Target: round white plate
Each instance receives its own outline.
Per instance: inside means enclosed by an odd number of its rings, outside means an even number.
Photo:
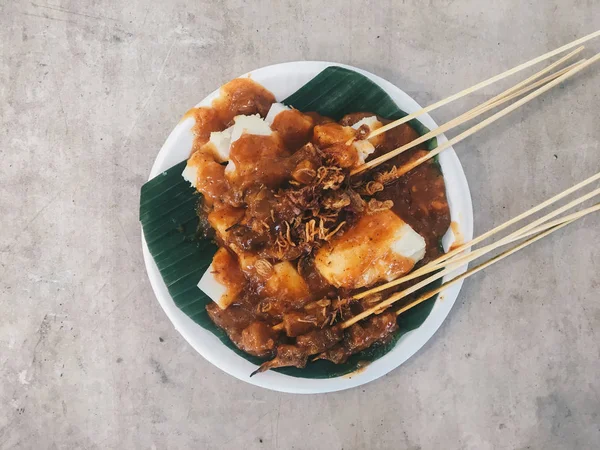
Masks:
[[[404,335],[392,350],[357,373],[329,379],[310,379],[293,377],[270,371],[249,377],[256,367],[225,346],[211,333],[195,323],[178,309],[171,297],[149,252],[142,232],[142,241],[145,264],[155,295],[167,315],[181,335],[207,360],[229,374],[251,384],[278,391],[293,393],[321,393],[343,390],[361,385],[383,376],[403,363],[426,343],[433,335],[447,316],[457,297],[462,283],[452,286],[440,294],[429,316],[419,328]],[[366,71],[353,67],[334,63],[310,61],[299,61],[268,66],[245,74],[271,91],[279,101],[289,96],[327,67],[334,65],[351,69],[368,77],[388,93],[402,110],[411,113],[422,109],[415,101],[401,90],[387,81]],[[449,148],[440,154],[440,162],[444,175],[452,219],[457,224],[464,240],[472,240],[473,226],[472,206],[469,188],[460,163],[453,149]],[[150,174],[150,179],[189,157],[194,136],[191,131],[194,121],[191,117],[177,124],[158,154]],[[431,130],[438,126],[429,115],[425,114],[418,119]],[[220,92],[216,90],[195,106],[208,106]],[[453,237],[450,231],[443,241],[446,248],[452,243]],[[444,135],[438,137],[438,143],[447,141]]]

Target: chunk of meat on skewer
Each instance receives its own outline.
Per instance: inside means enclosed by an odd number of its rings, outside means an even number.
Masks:
[[[260,357],[266,357],[271,356],[276,344],[277,336],[277,332],[265,322],[255,321],[243,330],[241,336],[239,343],[239,348],[252,355]]]
[[[314,330],[297,338],[297,345],[282,344],[277,347],[277,356],[273,359],[262,364],[251,376],[257,373],[263,372],[270,369],[282,367],[291,367],[304,368],[309,356],[315,354],[323,352],[332,347],[337,343],[341,341],[344,335],[343,330],[337,326],[320,330]]]
[[[333,327],[319,330],[314,330],[304,335],[298,336],[296,342],[298,346],[305,349],[307,355],[313,355],[324,351],[330,348],[343,339],[344,334],[342,329],[338,325]]]
[[[283,327],[286,331],[286,335],[290,337],[296,337],[307,333],[312,330],[323,326],[329,318],[331,311],[331,301],[325,299],[315,302],[308,303],[301,311],[294,311],[283,315]]]
[[[311,136],[314,125],[312,117],[304,114],[297,110],[289,110],[278,113],[272,124],[272,129],[278,132],[288,147],[295,149],[300,147],[308,142]]]
[[[346,332],[344,336],[343,342],[320,354],[314,359],[323,359],[331,361],[336,364],[345,363],[348,357],[365,349],[377,342],[384,342],[391,337],[394,332],[398,329],[395,313],[390,311],[370,318],[363,323],[358,323],[351,326]]]
[[[273,359],[264,363],[255,371],[249,376],[253,376],[258,373],[274,368],[283,367],[291,367],[304,368],[307,362],[309,356],[304,349],[295,345],[283,344],[277,347],[277,356]]]
[[[346,348],[343,344],[337,344],[337,345],[315,357],[313,360],[320,360],[318,359],[328,360],[336,364],[342,364],[346,362],[350,354]]]

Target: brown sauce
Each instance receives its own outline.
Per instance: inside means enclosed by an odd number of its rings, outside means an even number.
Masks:
[[[453,221],[452,221],[450,225],[450,227],[454,236],[454,240],[449,250],[453,250],[459,247],[465,243],[464,237],[460,228],[460,226],[457,222]]]
[[[249,78],[237,78],[222,86],[220,90],[221,95],[213,101],[212,105],[218,116],[223,123],[229,125],[236,115],[246,115],[259,114],[263,119],[266,115],[272,103],[276,101],[274,95],[269,91]]]
[[[212,108],[206,108],[202,107],[196,109],[193,115],[195,122],[193,130],[195,137],[195,145],[201,145],[205,143],[209,140],[211,132],[224,130],[224,125],[217,112],[217,111]]]
[[[225,167],[215,161],[210,153],[201,150],[195,152],[190,159],[199,165],[196,178],[197,188],[202,193],[209,204],[220,203],[230,190],[230,186],[225,176]]]
[[[416,231],[425,238],[427,245],[425,258],[421,264],[440,256],[441,252],[439,242],[450,226],[450,213],[446,195],[443,177],[438,167],[430,163],[424,163],[402,177],[383,191],[376,194],[378,199],[394,201],[393,211],[402,218]]]
[[[285,147],[279,135],[265,136],[245,134],[232,144],[230,156],[231,160],[235,165],[235,175],[231,179],[232,187],[241,193],[253,185],[263,185],[269,188],[274,188],[280,185],[289,175],[290,170],[289,157],[290,153]]]
[[[345,116],[339,123],[315,113],[303,113],[293,110],[280,113],[274,121],[270,137],[244,134],[230,147],[230,163],[234,164],[235,170],[227,173],[225,164],[217,163],[205,144],[213,131],[223,131],[238,114],[258,114],[264,118],[275,99],[270,92],[248,78],[232,80],[221,88],[221,95],[211,107],[194,110],[196,140],[192,160],[201,163],[197,178],[197,187],[204,197],[204,202],[198,209],[203,223],[209,223],[215,231],[217,244],[229,247],[227,255],[238,259],[238,265],[227,277],[221,273],[220,279],[236,287],[235,301],[224,311],[215,302],[206,306],[210,317],[240,349],[260,357],[277,356],[267,368],[283,364],[302,367],[315,349],[325,353],[319,357],[342,363],[349,355],[389,338],[396,331],[395,316],[389,312],[359,323],[343,332],[335,327],[335,323],[365,309],[365,304],[349,299],[353,292],[344,281],[337,288],[316,267],[315,254],[337,238],[347,238],[346,245],[353,246],[352,229],[362,218],[392,204],[391,211],[414,229],[426,241],[426,254],[419,264],[424,264],[440,255],[440,241],[450,225],[450,215],[443,177],[437,163],[425,163],[374,192],[364,189],[374,175],[368,174],[357,180],[349,178],[348,169],[358,163],[347,142],[362,132],[350,127],[372,113],[358,112]],[[385,133],[371,142],[376,147],[371,159],[410,142],[419,136],[407,123]],[[425,151],[422,146],[405,152],[377,169],[384,172],[419,157]],[[385,238],[389,230],[375,219],[368,224],[373,242]],[[404,267],[398,261],[389,261],[401,273],[411,270],[414,263]],[[274,330],[273,326],[283,321],[283,328]],[[373,255],[367,252],[364,266]],[[354,283],[359,288],[370,284]],[[378,118],[384,125],[390,121]]]
[[[294,150],[306,144],[311,138],[314,126],[314,121],[312,117],[304,114],[297,110],[284,111],[277,115],[274,120],[271,128],[276,131],[281,136],[286,147]]]

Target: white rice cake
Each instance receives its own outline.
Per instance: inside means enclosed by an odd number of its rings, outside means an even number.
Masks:
[[[376,116],[369,116],[371,117],[366,117],[360,120],[353,125],[352,126],[353,129],[358,130],[362,125],[366,125],[369,129],[369,132],[372,132],[383,126],[383,123],[378,120]],[[368,140],[372,145],[377,146],[383,144],[385,137],[382,133],[379,135],[374,137]]]
[[[391,210],[385,210],[369,215],[365,215],[350,229],[340,236],[323,246],[317,253],[315,259],[316,268],[327,281],[338,288],[344,288],[353,289],[370,286],[380,281],[391,281],[411,271],[416,263],[424,257],[426,245],[425,240]]]
[[[198,167],[192,164],[190,164],[190,160],[189,159],[184,170],[182,173],[182,177],[191,184],[192,187],[196,188],[197,180],[196,182],[197,176]]]
[[[210,225],[215,231],[217,235],[223,242],[227,242],[230,228],[241,221],[245,214],[245,210],[242,208],[225,207],[215,210],[209,213],[207,218]]]
[[[229,156],[231,143],[231,139],[234,126],[232,126],[220,132],[210,132],[209,144],[211,144],[211,148],[217,162],[221,163],[225,162],[229,160]]]
[[[200,280],[197,286],[208,296],[222,309],[226,309],[238,296],[244,288],[244,277],[241,271],[238,263],[234,256],[230,254],[228,250],[224,248],[220,248],[213,257],[213,261]]]
[[[234,117],[234,125],[220,132],[211,132],[209,140],[199,151],[210,151],[216,162],[221,163],[228,162],[230,158],[231,145],[240,138],[243,134],[264,135],[271,135],[272,131],[268,123],[263,120],[258,114],[248,116],[240,115]],[[182,173],[183,178],[187,180],[195,188],[197,184],[196,180],[198,169],[197,165],[194,162],[193,158],[190,158],[186,167]],[[230,161],[226,168],[227,173],[235,172],[235,165]]]
[[[382,123],[378,120],[376,116],[369,116],[371,117],[366,117],[360,120],[354,124],[352,126],[353,129],[357,130],[363,125],[367,125],[367,126],[371,132],[382,126]]]
[[[234,125],[232,126],[231,139],[231,144],[238,140],[243,134],[262,135],[268,136],[272,134],[272,130],[267,122],[261,118],[259,114],[257,114],[248,116],[240,115],[234,117]]]
[[[369,155],[375,152],[375,148],[373,144],[367,140],[360,140],[352,142],[352,146],[357,153],[358,166],[364,164]]]
[[[310,294],[309,288],[304,280],[300,275],[293,264],[288,261],[284,261],[273,265],[273,272],[269,277],[265,286],[265,293],[270,296],[293,301],[308,298]]]

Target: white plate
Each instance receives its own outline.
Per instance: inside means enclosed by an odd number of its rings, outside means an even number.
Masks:
[[[379,378],[399,366],[424,345],[433,335],[447,316],[459,293],[462,283],[453,286],[442,292],[425,322],[417,329],[405,334],[391,351],[356,374],[326,379],[309,379],[293,377],[270,371],[249,377],[256,367],[225,346],[210,332],[197,325],[175,305],[149,252],[142,233],[143,252],[147,271],[156,297],[169,318],[180,333],[205,359],[229,374],[251,384],[278,391],[293,393],[322,393],[342,390],[358,386]],[[242,76],[250,76],[268,89],[280,100],[289,96],[327,67],[334,65],[351,69],[368,77],[388,93],[402,110],[411,113],[422,109],[415,101],[401,90],[387,81],[366,71],[346,65],[324,62],[302,61],[273,65],[258,69]],[[469,188],[460,163],[453,149],[449,148],[440,154],[440,162],[444,175],[452,220],[457,223],[464,239],[472,240],[473,226],[473,215]],[[192,132],[193,118],[188,118],[178,124],[169,136],[160,151],[152,168],[149,179],[188,158],[193,140]],[[425,114],[418,119],[431,130],[438,126],[429,115]],[[195,106],[208,106],[218,95],[217,89]],[[443,239],[446,249],[452,242],[452,232]],[[446,142],[444,135],[438,137],[438,143]]]

